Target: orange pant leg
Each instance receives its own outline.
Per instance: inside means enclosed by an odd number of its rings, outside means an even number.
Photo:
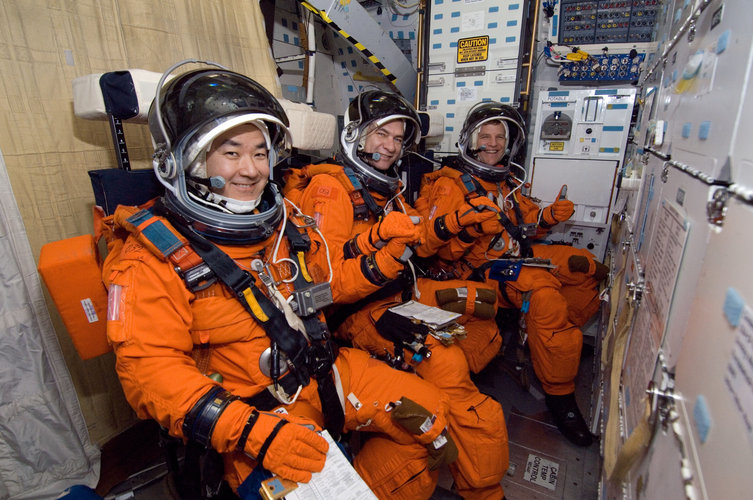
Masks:
[[[457,345],[464,351],[470,370],[474,373],[479,373],[494,359],[501,349],[503,340],[498,328],[494,319],[488,320],[472,317],[468,317],[465,322],[461,322],[466,329],[467,335],[465,339],[458,340]]]
[[[480,392],[470,378],[468,366],[463,351],[456,345],[444,346],[432,337],[427,343],[432,352],[431,357],[417,364],[415,369],[419,375],[434,384],[449,396],[450,433],[458,448],[458,459],[450,466],[458,491],[466,498],[477,498],[500,499],[504,496],[500,483],[509,465],[509,452],[507,430],[501,405],[491,397]]]
[[[550,288],[543,288],[533,292],[530,301],[530,308],[526,316],[528,339],[533,367],[546,393],[554,395],[562,395],[574,392],[575,388],[574,380],[577,374],[582,346],[582,331],[568,319],[567,304],[564,298],[557,290]]]
[[[578,370],[582,345],[582,332],[569,318],[568,303],[561,293],[559,281],[545,269],[523,267],[517,281],[505,282],[507,294],[515,307],[521,308],[524,292],[531,292],[529,309],[525,316],[532,364],[545,392],[554,395],[571,394],[575,389],[574,380]]]
[[[565,299],[568,306],[568,316],[571,322],[581,328],[598,311],[601,304],[598,287],[591,288],[580,286],[562,286],[560,292]]]
[[[570,271],[568,261],[571,256],[581,256],[593,261],[597,260],[589,250],[577,248],[567,245],[532,245],[533,255],[538,258],[549,259],[553,265],[558,266],[553,272],[561,284],[574,286],[581,285],[590,286],[596,282],[593,279],[593,264],[589,272]]]
[[[459,449],[459,457],[451,469],[458,486],[468,493],[468,498],[478,498],[478,491],[487,490],[485,498],[503,498],[503,492],[499,483],[507,469],[509,461],[509,453],[506,427],[501,406],[495,400],[479,392],[471,380],[468,363],[462,349],[456,345],[445,346],[432,337],[428,337],[426,343],[432,352],[431,357],[418,363],[411,363],[423,380],[430,382],[449,397],[449,431]],[[393,352],[393,344],[382,338],[376,330],[374,323],[393,302],[387,301],[380,304],[373,304],[351,316],[337,332],[342,336],[347,335],[356,347],[375,353]],[[421,293],[421,301],[430,305],[437,305],[429,299],[434,295],[426,287]],[[367,413],[362,412],[358,420],[362,424]]]
[[[427,451],[423,446],[416,443],[410,444],[400,444],[379,434],[369,438],[355,457],[353,463],[354,467],[359,474],[381,500],[424,500],[430,498],[436,486],[438,478],[438,471],[429,471],[427,467]]]
[[[599,292],[599,283],[593,278],[592,273],[574,272],[569,270],[568,263],[570,256],[577,255],[585,257],[593,261],[596,257],[586,249],[580,249],[565,245],[534,245],[533,249],[535,257],[550,259],[558,268],[552,272],[562,286],[560,291],[567,302],[570,321],[579,326],[583,326],[598,310],[600,305]]]
[[[472,314],[464,314],[458,320],[459,324],[463,325],[467,333],[466,338],[455,342],[463,351],[467,360],[470,370],[475,373],[480,372],[498,353],[502,344],[502,338],[494,318],[483,319]],[[422,278],[418,280],[418,286],[421,293],[419,301],[424,304],[439,307],[436,296],[437,290],[452,288],[468,288],[470,297],[475,297],[475,289],[482,288],[496,291],[496,282],[487,283],[462,280],[455,280],[439,281]],[[492,309],[496,311],[496,304],[492,304]],[[473,306],[469,304],[469,311]]]
[[[449,414],[448,397],[429,382],[413,374],[392,369],[384,363],[371,357],[366,352],[355,349],[342,349],[335,364],[342,385],[345,408],[345,429],[379,433],[368,439],[353,461],[355,468],[380,499],[392,499],[409,500],[430,498],[437,481],[437,472],[428,470],[428,453],[426,448],[448,425]],[[393,421],[390,415],[389,403],[398,401],[402,397],[407,397],[437,416],[432,428],[425,435],[417,436],[411,434]]]

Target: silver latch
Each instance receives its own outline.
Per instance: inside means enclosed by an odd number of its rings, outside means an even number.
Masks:
[[[454,73],[456,77],[482,76],[485,75],[486,70],[486,66],[482,65],[473,66],[461,67],[455,69]]]
[[[720,227],[723,226],[726,213],[726,204],[730,196],[729,191],[725,188],[718,188],[713,194],[711,200],[707,202],[707,218],[708,222]]]
[[[699,498],[699,493],[695,483],[696,477],[692,461],[686,443],[689,438],[683,425],[676,401],[683,399],[681,395],[675,393],[675,381],[674,374],[670,372],[665,363],[665,358],[662,352],[659,352],[657,363],[661,366],[661,379],[658,384],[652,381],[649,384],[647,391],[651,409],[651,413],[649,417],[649,425],[654,429],[656,424],[660,424],[664,433],[671,432],[675,439],[680,453],[680,473],[682,480],[684,493],[687,500],[695,500]]]
[[[427,65],[429,73],[443,72],[446,70],[446,66],[444,62],[440,62],[436,63],[431,63]]]
[[[645,281],[641,278],[636,279],[638,280],[628,282],[625,286],[630,294],[630,299],[634,302],[640,302],[645,291]]]
[[[443,77],[438,77],[440,78],[430,79],[427,82],[427,86],[430,87],[439,87],[444,86],[445,82],[445,78]]]
[[[675,383],[673,374],[671,374],[664,364],[664,355],[660,351],[657,362],[661,365],[661,379],[658,384],[651,380],[648,385],[647,392],[649,399],[651,411],[649,418],[649,423],[653,425],[657,423],[661,424],[663,430],[666,432],[677,418],[677,413],[675,410],[675,401],[677,397],[674,392]]]

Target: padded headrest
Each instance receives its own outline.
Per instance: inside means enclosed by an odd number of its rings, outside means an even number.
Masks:
[[[100,74],[92,74],[76,78],[72,81],[74,113],[79,118],[94,120],[108,120],[108,113],[124,121],[147,124],[149,109],[156,93],[156,89],[162,74],[140,69],[131,69]],[[324,150],[333,148],[336,135],[336,118],[332,115],[313,111],[308,105],[281,99],[279,100],[287,115],[290,123],[290,129],[294,147],[303,150]]]
[[[139,69],[130,69],[100,74],[92,74],[76,78],[72,81],[73,93],[74,114],[79,118],[94,120],[108,120],[108,111],[115,117],[125,121],[147,124],[148,111],[156,92],[156,87],[163,74]]]

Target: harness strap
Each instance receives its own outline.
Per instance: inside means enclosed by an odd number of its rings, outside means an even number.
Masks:
[[[184,226],[169,215],[165,214],[170,222],[190,243],[193,248],[204,261],[212,270],[219,280],[234,292],[236,297],[244,308],[264,329],[269,338],[282,350],[293,364],[298,383],[303,386],[308,385],[310,376],[306,364],[306,355],[308,344],[302,333],[290,327],[284,315],[264,293],[255,286],[253,277],[246,271],[242,269],[226,254],[212,243],[189,227]]]
[[[250,397],[241,399],[242,401],[254,407],[260,411],[270,411],[280,405],[279,401],[270,390],[266,389]],[[288,394],[294,394],[298,388],[298,384],[294,376],[288,375],[289,376],[284,376],[278,381],[278,385]]]
[[[337,355],[337,346],[330,339],[330,335],[326,325],[319,320],[317,310],[308,315],[303,311],[298,311],[313,347],[309,360],[312,365],[312,372],[318,383],[318,393],[322,406],[325,426],[332,435],[334,440],[338,440],[344,426],[344,410],[340,402],[334,382],[332,372],[332,364]],[[297,251],[299,271],[294,282],[294,288],[299,290],[312,284],[313,280],[308,272],[302,251]],[[289,219],[284,229],[293,249],[303,247],[301,242],[297,243],[293,240],[300,240],[302,235]],[[310,247],[310,240],[306,234],[308,244],[306,250]]]
[[[378,205],[368,189],[364,188],[357,174],[349,167],[343,167],[345,173],[353,186],[354,190],[353,192],[357,192],[363,200],[366,207],[377,219],[381,217],[384,211],[383,208]],[[368,213],[366,213],[364,217],[360,217],[364,220],[368,219]]]

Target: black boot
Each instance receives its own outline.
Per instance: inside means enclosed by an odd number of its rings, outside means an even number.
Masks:
[[[551,413],[557,427],[564,436],[573,443],[579,446],[589,446],[592,442],[592,435],[577,405],[574,392],[566,395],[554,395],[546,394],[546,403]]]

